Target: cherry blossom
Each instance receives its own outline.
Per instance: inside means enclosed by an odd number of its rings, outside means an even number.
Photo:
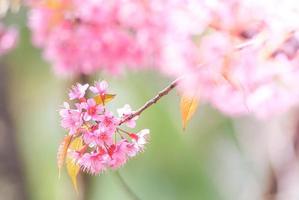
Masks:
[[[1,22],[0,25],[0,55],[2,55],[6,53],[10,50],[15,47],[17,42],[18,36],[18,32],[15,28],[11,27],[5,27]]]
[[[108,87],[108,83],[105,81],[99,81],[95,83],[95,86],[91,86],[90,89],[94,94],[98,94],[102,96],[104,96],[106,93]]]
[[[83,171],[96,175],[109,168],[116,169],[125,164],[129,158],[136,156],[138,152],[143,151],[145,145],[148,141],[149,130],[145,129],[136,134],[122,128],[120,124],[121,121],[125,120],[128,114],[132,113],[130,106],[126,104],[125,108],[122,111],[123,115],[118,118],[107,108],[106,103],[102,104],[96,102],[94,98],[87,98],[85,92],[92,87],[97,88],[100,83],[107,83],[105,81],[97,82],[93,86],[77,84],[73,86],[68,99],[73,100],[72,104],[65,102],[64,107],[59,111],[62,118],[61,123],[62,127],[66,129],[72,137],[73,139],[80,138],[83,146],[78,149],[69,150],[69,155],[75,163],[79,165]],[[104,94],[108,93],[106,85],[104,86],[105,90]],[[97,91],[96,94],[100,95],[102,94]],[[105,102],[105,95],[104,96],[103,102]],[[75,108],[71,108],[73,104]]]
[[[283,2],[281,9],[277,9],[273,1],[223,0],[216,0],[212,1],[202,1],[202,6],[205,10],[207,18],[206,34],[198,34],[183,32],[185,38],[177,48],[169,48],[164,55],[163,64],[167,73],[173,76],[186,75],[181,88],[183,92],[198,95],[201,101],[209,103],[228,115],[236,116],[252,114],[260,118],[265,118],[285,111],[299,102],[299,91],[298,72],[298,52],[299,48],[298,41],[299,22],[295,20],[299,15],[298,8],[292,0]],[[180,67],[170,67],[179,64]],[[197,37],[201,39],[195,41]]]
[[[79,83],[75,86],[72,86],[72,88],[69,93],[69,96],[70,100],[79,99],[83,98],[85,94],[85,93],[89,86],[88,84],[82,85]]]
[[[82,103],[84,108],[85,110],[86,108],[86,112],[84,114],[84,120],[86,121],[93,120],[98,121],[100,118],[100,116],[104,109],[103,108],[101,105],[97,105],[95,100],[93,99],[88,99],[86,102]]]
[[[125,104],[123,108],[117,109],[118,115],[123,118],[125,118],[131,115],[133,112],[130,106],[131,105]],[[136,121],[139,117],[137,116],[133,118],[127,121],[126,120],[126,125],[130,128],[134,128],[136,125]]]

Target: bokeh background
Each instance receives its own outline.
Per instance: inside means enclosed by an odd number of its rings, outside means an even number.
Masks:
[[[259,121],[249,117],[234,119],[226,117],[208,105],[202,104],[186,130],[182,131],[179,106],[179,95],[174,91],[154,106],[143,113],[139,120],[137,129],[147,127],[151,130],[151,139],[145,152],[130,161],[118,171],[135,193],[143,200],[270,200],[274,199],[289,200],[299,200],[299,175],[297,153],[298,143],[296,127],[297,121],[297,110],[265,121]],[[63,101],[67,98],[67,91],[76,78],[58,78],[52,70],[51,65],[43,60],[40,51],[32,46],[29,32],[26,25],[26,12],[22,9],[18,14],[9,16],[6,20],[7,24],[14,24],[19,27],[20,35],[18,46],[9,54],[1,58],[0,65],[0,153],[1,157],[0,168],[0,199],[7,200],[21,199],[40,200],[74,200],[78,199],[91,200],[122,200],[131,199],[113,171],[108,171],[98,176],[80,176],[79,194],[77,195],[65,170],[59,180],[56,164],[56,152],[65,132],[60,126],[58,110]],[[110,84],[111,91],[117,94],[116,98],[110,105],[112,111],[128,103],[135,109],[142,105],[170,82],[172,81],[152,71],[131,71],[112,77],[106,74],[96,74],[88,79],[90,83],[99,79],[106,79]]]

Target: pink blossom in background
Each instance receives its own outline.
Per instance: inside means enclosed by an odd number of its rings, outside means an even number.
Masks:
[[[80,73],[89,74],[97,71],[102,70],[114,73],[121,71],[123,67],[143,68],[148,55],[152,51],[154,42],[153,36],[160,37],[157,34],[164,32],[160,28],[160,22],[158,18],[153,18],[156,8],[149,4],[145,5],[141,1],[127,0],[97,1],[89,0],[83,1],[71,0],[67,1],[57,0],[39,1],[30,2],[29,26],[33,34],[33,41],[37,46],[42,48],[45,58],[53,63],[56,71],[59,73],[75,74]]]
[[[298,5],[291,0],[283,3],[281,9],[277,9],[277,1],[250,1],[245,0],[241,1],[233,0],[228,1],[216,0],[214,1],[203,1],[203,6],[206,10],[209,21],[206,28],[206,33],[200,36],[200,41],[194,41],[195,36],[191,33],[185,33],[187,38],[185,43],[193,48],[186,48],[180,55],[190,55],[186,61],[180,57],[173,56],[171,63],[180,63],[185,64],[185,73],[187,77],[182,90],[186,92],[194,93],[198,94],[202,100],[212,104],[223,112],[229,115],[236,116],[247,114],[253,114],[259,117],[264,118],[276,113],[282,112],[299,103],[299,95],[298,68],[298,53],[299,45],[298,34],[299,22],[293,19],[299,17]],[[182,74],[179,70],[176,76],[180,76]],[[171,68],[170,66],[168,71],[176,71]],[[165,59],[167,64],[168,59]]]
[[[115,74],[121,71],[125,68],[134,69],[142,69],[146,67],[162,67],[160,60],[164,51],[163,48],[169,44],[171,49],[175,44],[180,46],[180,41],[185,39],[185,32],[198,33],[202,32],[204,27],[206,14],[199,6],[199,1],[193,0],[182,1],[180,0],[167,0],[163,1],[157,0],[148,1],[130,0],[121,0],[101,1],[88,0],[84,1],[72,0],[65,1],[61,0],[48,0],[44,1],[38,0],[31,0],[28,4],[30,9],[29,14],[29,26],[32,32],[33,41],[37,47],[42,48],[45,58],[53,63],[56,71],[60,74],[76,74],[80,73],[89,74],[98,71],[107,71]]]
[[[0,56],[7,53],[8,52],[13,48],[15,47],[17,42],[18,36],[18,32],[15,28],[11,27],[5,27],[1,22],[0,25]]]
[[[125,69],[136,69],[153,68],[168,76],[175,78],[183,75],[187,77],[181,88],[184,93],[197,93],[202,101],[209,103],[226,114],[233,116],[252,114],[262,118],[277,113],[285,111],[297,104],[299,97],[298,68],[298,51],[299,47],[298,34],[299,23],[297,19],[299,15],[298,3],[293,0],[280,1],[276,0],[259,1],[255,0],[161,0],[142,1],[136,0],[119,0],[103,1],[87,0],[83,2],[76,0],[32,0],[28,2],[29,8],[29,25],[35,45],[41,48],[46,59],[53,63],[55,70],[60,74],[89,74],[101,71],[117,74]],[[98,83],[89,89],[94,93],[105,94],[105,83]],[[135,127],[134,120],[127,122],[128,127]]]
[[[70,95],[70,100],[74,100],[73,104],[75,108],[71,108],[70,103],[64,103],[64,107],[59,111],[62,118],[61,122],[61,126],[66,129],[73,138],[81,138],[83,142],[82,148],[78,150],[73,150],[69,152],[69,154],[75,162],[80,166],[82,170],[92,174],[98,174],[107,169],[116,169],[126,163],[128,159],[137,155],[137,153],[142,152],[149,139],[149,129],[144,129],[137,133],[125,130],[120,126],[120,122],[125,119],[129,115],[123,115],[119,118],[113,115],[113,113],[108,110],[106,104],[100,105],[92,98],[87,98],[85,92],[89,89],[94,88],[98,88],[98,83],[105,83],[105,94],[106,94],[108,86],[107,82],[101,81],[103,82],[96,82],[94,86],[77,84],[72,87],[71,93],[76,95]],[[126,104],[126,109],[123,111],[127,114],[132,113],[130,106]],[[96,94],[101,96],[101,93]],[[86,101],[82,101],[83,98]]]

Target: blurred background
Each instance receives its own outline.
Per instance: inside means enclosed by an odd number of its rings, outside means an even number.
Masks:
[[[227,118],[208,105],[202,105],[185,131],[182,130],[179,106],[179,97],[176,92],[172,92],[140,117],[137,129],[148,127],[151,131],[151,139],[145,152],[130,161],[118,171],[135,193],[143,200],[275,200],[299,200],[298,146],[299,142],[297,122],[298,116],[296,111],[279,116],[267,121],[258,121],[249,117],[234,119]],[[7,200],[66,200],[70,199],[99,200],[127,200],[131,199],[113,171],[108,171],[98,176],[80,176],[79,194],[77,195],[65,170],[59,180],[56,162],[56,154],[58,146],[66,133],[60,126],[58,110],[63,101],[67,98],[67,92],[74,79],[57,78],[54,74],[50,65],[43,60],[40,51],[31,45],[30,34],[26,25],[26,13],[22,10],[19,14],[8,16],[6,24],[14,24],[19,27],[20,35],[18,46],[6,56],[1,57],[0,74],[0,199]],[[90,83],[102,78],[108,81],[112,92],[117,94],[116,98],[110,105],[113,112],[128,102],[135,110],[172,81],[151,71],[128,72],[116,77],[111,77],[104,74],[97,74],[89,78]]]

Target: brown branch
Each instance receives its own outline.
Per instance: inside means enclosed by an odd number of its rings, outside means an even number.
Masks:
[[[138,116],[145,110],[157,102],[164,96],[166,95],[172,90],[176,87],[183,77],[181,77],[172,82],[172,83],[162,90],[154,97],[148,101],[141,107],[130,115],[121,121],[119,124],[120,125],[132,119],[137,116]]]

